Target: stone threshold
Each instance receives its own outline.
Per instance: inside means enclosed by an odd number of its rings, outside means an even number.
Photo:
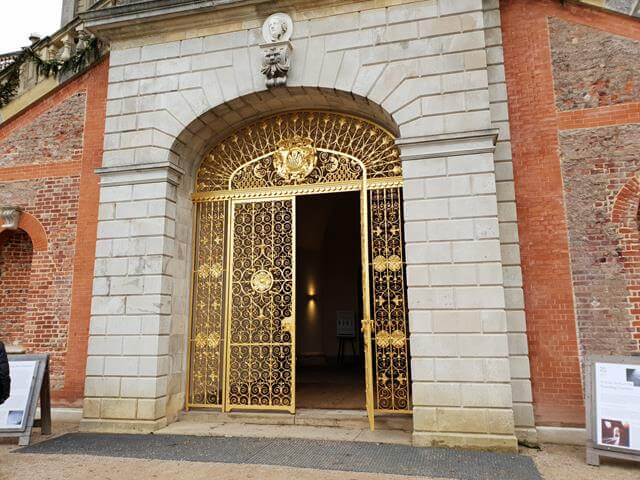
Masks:
[[[194,410],[182,413],[177,422],[153,433],[161,435],[181,435],[260,438],[294,438],[315,440],[364,442],[408,445],[412,444],[412,416],[401,416],[397,415],[376,417],[376,428],[373,432],[369,429],[366,412],[355,410],[330,410],[300,409],[295,414],[268,412],[229,412],[225,413],[212,411]]]

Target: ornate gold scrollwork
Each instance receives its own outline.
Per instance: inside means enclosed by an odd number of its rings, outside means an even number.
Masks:
[[[189,406],[220,406],[222,402],[222,360],[224,321],[224,271],[223,267],[226,214],[226,201],[215,201],[197,205],[197,221],[195,234],[191,337],[189,371],[190,378],[188,402]]]
[[[261,294],[266,292],[270,290],[273,285],[274,280],[273,276],[269,271],[265,270],[260,270],[255,272],[252,276],[251,281],[251,286],[254,291]]]
[[[290,198],[276,200],[233,202],[232,248],[230,262],[229,310],[227,319],[228,337],[227,363],[225,368],[226,382],[226,409],[264,409],[293,411],[295,399],[295,349],[292,318],[294,309],[295,262],[294,237],[295,219],[294,200]]]
[[[368,225],[368,255],[371,290],[363,288],[373,307],[372,316],[362,321],[366,353],[372,361],[367,362],[367,406],[371,423],[373,411],[410,411],[409,371],[401,212],[402,173],[399,153],[391,133],[367,121],[344,115],[317,111],[306,111],[274,115],[241,129],[221,142],[207,155],[198,171],[194,200],[197,210],[190,358],[189,406],[221,406],[228,410],[237,408],[294,410],[295,404],[295,322],[293,312],[295,301],[295,195],[367,190],[368,209],[364,208],[361,221]],[[227,352],[223,366],[221,351]]]
[[[301,180],[305,178],[312,172],[316,165],[317,161],[316,150],[313,145],[313,139],[297,135],[281,140],[276,144],[277,150],[274,156],[274,164],[277,174],[288,182]]]
[[[373,334],[375,338],[374,353],[374,381],[376,409],[386,411],[405,411],[410,409],[409,370],[408,343],[406,337],[406,309],[403,266],[402,215],[401,188],[383,188],[369,191],[370,230],[371,234],[370,251],[372,260],[372,295],[375,300],[373,304]]]
[[[196,335],[195,342],[196,347],[201,349],[204,348],[216,348],[220,343],[221,337],[218,332],[213,332],[208,334],[199,333]]]
[[[372,263],[374,270],[379,273],[383,272],[388,269],[393,272],[401,271],[403,264],[402,259],[397,255],[392,255],[388,258],[382,255],[377,255],[374,259]]]
[[[374,259],[372,263],[375,271],[378,272],[382,272],[386,270],[387,268],[387,260],[384,256],[380,255],[379,255],[374,258]]]
[[[385,330],[377,332],[376,338],[376,342],[377,346],[384,348],[391,346],[395,348],[400,348],[404,346],[406,338],[404,333],[400,330],[396,330],[390,333]]]
[[[299,182],[314,184],[361,179],[362,170],[349,164],[348,158],[357,158],[365,165],[368,180],[401,177],[402,168],[399,153],[392,134],[380,127],[367,121],[341,114],[317,111],[299,111],[274,115],[244,128],[229,136],[212,149],[202,162],[197,174],[196,195],[206,192],[222,191],[227,189],[270,188],[279,184],[268,176],[274,161],[283,164],[282,173]],[[232,179],[246,163],[263,158],[252,165],[238,178]],[[313,148],[317,151],[315,168],[308,171],[313,160]],[[294,155],[283,155],[287,151],[294,151]],[[278,180],[285,181],[278,172]]]
[[[397,272],[401,270],[403,265],[402,259],[397,255],[391,255],[387,260],[387,267],[389,270],[393,272]]]
[[[198,270],[198,276],[202,279],[211,278],[217,278],[223,273],[223,269],[221,263],[217,263],[210,265],[201,265]]]

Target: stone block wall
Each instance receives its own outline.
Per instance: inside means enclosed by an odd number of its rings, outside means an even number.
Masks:
[[[194,172],[207,149],[236,126],[267,113],[297,108],[325,108],[364,115],[398,131],[406,180],[405,205],[416,443],[515,448],[513,404],[508,329],[513,328],[516,344],[523,331],[516,258],[503,268],[503,254],[513,251],[515,216],[498,212],[513,209],[508,176],[497,185],[493,126],[501,129],[501,160],[508,163],[505,106],[498,66],[488,66],[487,40],[495,27],[495,3],[478,0],[343,2],[339,7],[291,7],[294,22],[292,63],[287,88],[266,91],[260,69],[260,26],[267,15],[240,24],[213,17],[210,30],[184,39],[163,39],[161,27],[155,36],[112,43],[103,167],[98,247],[85,407],[85,428],[153,429],[174,416],[184,395],[191,204]],[[508,276],[509,307],[505,306],[505,272]],[[146,347],[134,356],[134,345]]]
[[[513,449],[514,416],[512,408],[507,323],[499,234],[498,209],[491,138],[478,138],[478,146],[484,146],[485,153],[453,152],[443,157],[420,158],[417,154],[420,145],[400,143],[404,160],[407,281],[410,319],[413,390],[414,443],[424,445],[492,446]]]
[[[531,390],[529,354],[524,299],[517,211],[514,178],[506,80],[505,75],[500,12],[498,0],[483,0],[486,35],[490,105],[493,127],[499,130],[495,153],[496,185],[505,296],[505,303],[509,343],[510,369],[512,381],[514,417],[519,440],[535,443],[537,439],[534,428],[533,401]]]

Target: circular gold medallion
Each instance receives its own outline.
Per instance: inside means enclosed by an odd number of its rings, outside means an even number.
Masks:
[[[403,332],[399,330],[395,330],[390,336],[390,343],[392,346],[396,348],[400,348],[404,346],[405,342],[405,336]]]
[[[255,272],[252,276],[251,281],[251,285],[252,289],[258,293],[264,293],[268,291],[272,286],[274,281],[273,276],[269,271],[265,270],[260,270]]]
[[[375,257],[372,263],[373,263],[374,270],[378,272],[383,272],[386,270],[387,266],[387,259],[383,256],[379,256]]]
[[[198,270],[198,274],[200,278],[205,279],[211,277],[218,278],[223,272],[222,265],[217,263],[212,265],[201,265]]]
[[[376,334],[376,345],[382,348],[388,347],[391,342],[392,337],[390,336],[392,335],[387,332],[388,331],[382,330]]]
[[[399,256],[395,255],[393,255],[388,258],[387,264],[389,269],[390,270],[394,272],[399,271],[402,267],[402,260]]]

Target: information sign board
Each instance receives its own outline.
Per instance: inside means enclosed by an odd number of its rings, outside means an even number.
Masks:
[[[7,431],[20,431],[24,430],[27,419],[27,414],[35,380],[38,366],[36,361],[11,361],[9,364],[11,383],[11,395],[4,404],[0,405],[0,432]]]
[[[600,456],[606,456],[640,461],[640,357],[613,357],[591,356],[585,366],[585,402],[587,409],[588,444],[587,453],[587,464],[598,465]]]
[[[40,427],[43,435],[51,434],[50,380],[49,382],[48,355],[8,355],[11,381],[11,389],[10,396],[4,404],[0,405],[0,437],[19,437],[19,445],[29,445],[33,427]],[[41,419],[35,419],[38,401],[40,400]]]

